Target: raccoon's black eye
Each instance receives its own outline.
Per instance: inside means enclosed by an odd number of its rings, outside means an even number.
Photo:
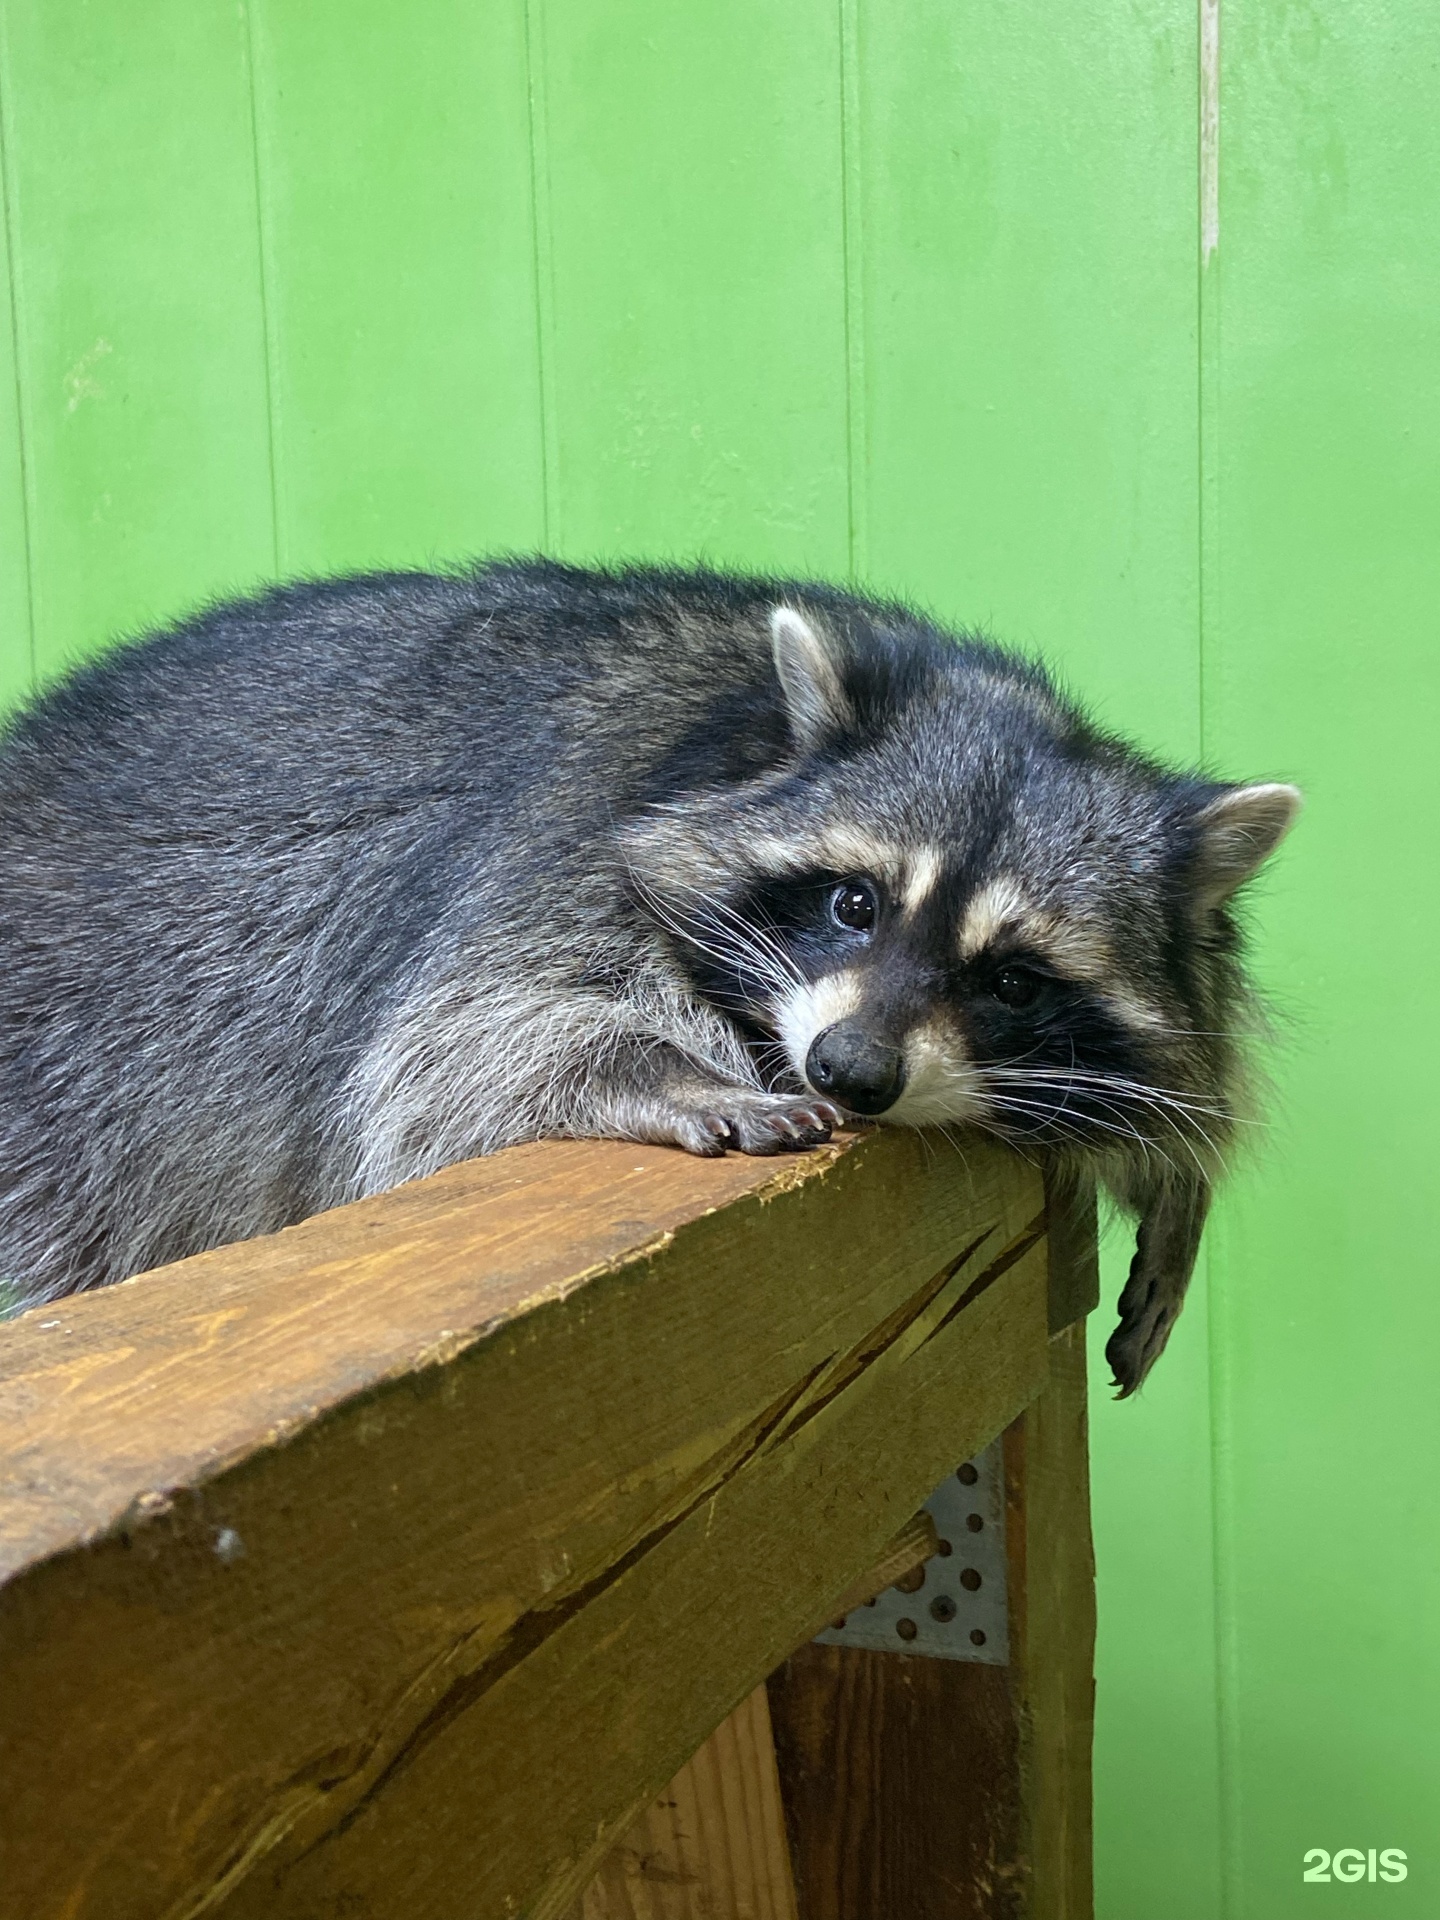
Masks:
[[[1039,997],[1043,984],[1042,978],[1029,968],[1013,965],[1001,967],[993,976],[990,985],[992,994],[1005,1005],[1013,1009],[1023,1009],[1034,1004]]]
[[[831,916],[836,923],[849,930],[859,932],[869,931],[875,924],[877,901],[873,890],[865,884],[850,882],[835,887],[831,893],[829,905]]]

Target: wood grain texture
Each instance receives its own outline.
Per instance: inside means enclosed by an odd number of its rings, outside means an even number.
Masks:
[[[1024,1886],[1022,1825],[1018,1798],[1019,1728],[1009,1669],[813,1643],[796,1652],[771,1679],[769,1687],[801,1920],[857,1920],[857,1916],[923,1915],[925,1920],[1021,1920]]]
[[[1049,1384],[1007,1433],[1007,1536],[1012,1572],[1012,1653],[1020,1690],[1020,1796],[1028,1877],[1026,1920],[1092,1920],[1092,1750],[1094,1717],[1095,1569],[1090,1529],[1085,1334],[1081,1323],[1051,1338]]]
[[[613,1849],[582,1898],[582,1920],[796,1920],[796,1908],[766,1692],[762,1684],[736,1708]]]
[[[1047,1311],[1042,1198],[1033,1170],[999,1150],[880,1131],[793,1162],[697,1161],[660,1150],[591,1143],[518,1149],[290,1230],[24,1317],[0,1337],[0,1402],[11,1471],[0,1531],[9,1579],[0,1595],[1,1915],[29,1920],[225,1920],[556,1915],[577,1897],[608,1850],[702,1741],[878,1555],[947,1467],[998,1432],[1044,1381]]]
[[[926,1920],[1091,1920],[1090,1753],[1093,1722],[1094,1571],[1090,1545],[1086,1462],[1084,1324],[1051,1339],[1049,1385],[1005,1434],[1011,1664],[1001,1667],[829,1646],[805,1645],[772,1676],[769,1687],[801,1920],[852,1920],[861,1915],[924,1915]]]
[[[795,1920],[794,1893],[766,1689],[761,1685],[735,1709],[608,1856],[568,1920]],[[937,1539],[933,1518],[923,1508],[902,1528],[867,1574],[849,1587],[830,1609],[837,1617],[862,1605],[936,1553]]]
[[[28,1313],[6,1327],[0,1346],[0,1438],[7,1469],[0,1505],[0,1574],[116,1524],[132,1502],[161,1489],[203,1483],[262,1443],[278,1444],[348,1396],[444,1363],[514,1319],[563,1298],[595,1274],[643,1257],[707,1211],[819,1174],[833,1157],[781,1164],[732,1156],[709,1162],[627,1145],[561,1142],[469,1162],[370,1201],[323,1214],[291,1230],[206,1254],[101,1292]]]
[[[1100,1284],[1096,1187],[1092,1181],[1057,1182],[1047,1188],[1049,1267],[1049,1324],[1052,1335],[1082,1319],[1100,1303]]]
[[[931,1514],[922,1509],[898,1533],[876,1563],[864,1576],[852,1583],[832,1605],[827,1619],[838,1619],[864,1605],[930,1559],[938,1551],[938,1534]]]

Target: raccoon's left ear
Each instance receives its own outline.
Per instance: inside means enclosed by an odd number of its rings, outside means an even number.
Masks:
[[[1271,856],[1293,824],[1302,806],[1302,795],[1295,786],[1276,782],[1232,787],[1207,804],[1196,817],[1200,835],[1194,878],[1202,908],[1215,908],[1224,904]]]
[[[854,711],[842,677],[842,656],[837,642],[814,616],[779,604],[770,611],[770,628],[774,661],[797,746],[809,751],[854,724]]]

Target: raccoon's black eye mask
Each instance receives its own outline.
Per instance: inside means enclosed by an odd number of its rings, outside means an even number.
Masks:
[[[744,920],[784,944],[802,967],[828,967],[866,949],[885,923],[889,905],[883,888],[867,874],[841,874],[825,868],[811,873],[770,877],[754,884],[732,909]]]

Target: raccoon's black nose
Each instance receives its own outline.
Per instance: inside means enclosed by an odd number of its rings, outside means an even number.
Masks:
[[[855,1113],[866,1115],[880,1114],[894,1104],[902,1089],[905,1075],[903,1057],[899,1050],[873,1038],[859,1026],[841,1022],[822,1031],[811,1044],[806,1061],[806,1075],[817,1091],[832,1096]]]

